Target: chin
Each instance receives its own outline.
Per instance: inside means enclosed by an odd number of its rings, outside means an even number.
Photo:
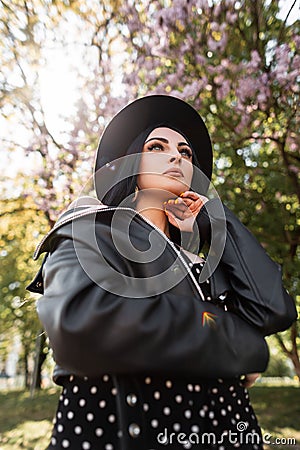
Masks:
[[[157,176],[153,175],[149,177],[144,176],[143,180],[140,180],[140,184],[138,183],[141,189],[152,189],[156,191],[156,195],[160,195],[163,199],[168,199],[179,196],[183,192],[190,189],[190,183],[185,182],[185,180],[173,177],[169,177],[157,175]]]

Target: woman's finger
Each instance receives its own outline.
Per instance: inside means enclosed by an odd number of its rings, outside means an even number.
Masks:
[[[193,191],[186,191],[182,193],[181,192],[180,197],[184,199],[186,198],[190,198],[194,200],[201,199],[205,204],[208,200],[208,198],[204,196]]]

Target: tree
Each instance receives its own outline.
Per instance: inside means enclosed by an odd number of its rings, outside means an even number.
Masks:
[[[125,2],[120,9],[119,22],[127,20],[122,35],[130,58],[125,60],[127,71],[124,80],[132,97],[148,93],[169,93],[189,101],[197,108],[205,119],[213,140],[217,170],[214,181],[221,196],[258,238],[271,256],[283,266],[285,285],[298,300],[300,263],[299,258],[299,219],[296,215],[299,205],[300,194],[299,175],[299,144],[296,133],[300,123],[297,107],[299,103],[299,21],[288,26],[288,18],[296,2],[287,11],[284,19],[278,18],[279,2],[262,0],[252,1],[225,0],[210,2],[203,0],[148,1],[142,0],[138,2]],[[297,344],[299,333],[296,322],[288,332],[276,335],[281,348],[291,360],[300,380],[299,348]]]
[[[80,193],[91,172],[97,140],[107,120],[129,100],[146,93],[169,93],[191,102],[205,119],[213,140],[217,172],[213,180],[222,198],[261,241],[270,255],[283,265],[285,282],[293,296],[299,288],[299,220],[296,216],[299,200],[299,160],[296,133],[299,123],[296,107],[299,102],[299,87],[297,83],[300,61],[297,51],[299,44],[299,22],[289,25],[288,20],[278,18],[279,1],[223,0],[218,1],[194,0],[141,0],[124,2],[107,0],[102,2],[77,0],[68,2],[38,0],[34,2],[0,0],[1,28],[0,52],[2,63],[0,70],[0,108],[8,130],[1,146],[14,158],[18,149],[32,162],[30,171],[13,185],[16,195],[6,186],[5,198],[15,201],[20,195],[29,197],[33,206],[43,213],[50,228],[63,208]],[[80,53],[80,64],[74,64],[79,94],[72,117],[62,118],[64,130],[57,130],[51,125],[43,99],[41,87],[41,70],[47,67],[57,48],[66,56]],[[299,377],[298,331],[296,323],[289,331],[276,336],[283,350],[290,357]],[[22,202],[16,208],[16,215],[26,203]],[[58,104],[58,116],[63,106]]]

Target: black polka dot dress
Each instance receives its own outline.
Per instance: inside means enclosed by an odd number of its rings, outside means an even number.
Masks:
[[[238,448],[245,450],[263,450],[262,435],[246,389],[239,378],[225,379],[203,379],[154,376],[149,374],[129,376],[120,389],[114,375],[105,374],[97,378],[83,378],[76,376],[63,377],[59,380],[63,387],[54,421],[52,436],[48,449],[93,450],[156,450],[165,448],[174,450],[191,449],[205,449],[230,450]],[[201,271],[201,262],[193,265],[192,270],[197,279]],[[201,287],[207,299],[210,294],[209,283],[202,283]]]

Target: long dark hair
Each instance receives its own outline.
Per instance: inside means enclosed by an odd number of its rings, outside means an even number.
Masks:
[[[118,176],[114,185],[110,188],[108,192],[104,194],[102,199],[99,199],[105,204],[111,206],[117,206],[121,204],[124,206],[129,206],[134,208],[134,204],[132,201],[137,184],[137,179],[141,156],[146,138],[155,128],[166,127],[173,129],[182,134],[182,131],[176,129],[170,125],[165,123],[161,123],[150,126],[137,136],[135,140],[133,141],[124,154],[124,156],[136,154],[136,158],[122,159],[122,162],[117,167]],[[192,178],[191,189],[201,193],[204,191],[202,177],[194,173]],[[193,151],[192,164],[201,170],[199,163],[194,152]],[[184,136],[188,142],[188,138]],[[117,180],[121,178],[121,182]]]

